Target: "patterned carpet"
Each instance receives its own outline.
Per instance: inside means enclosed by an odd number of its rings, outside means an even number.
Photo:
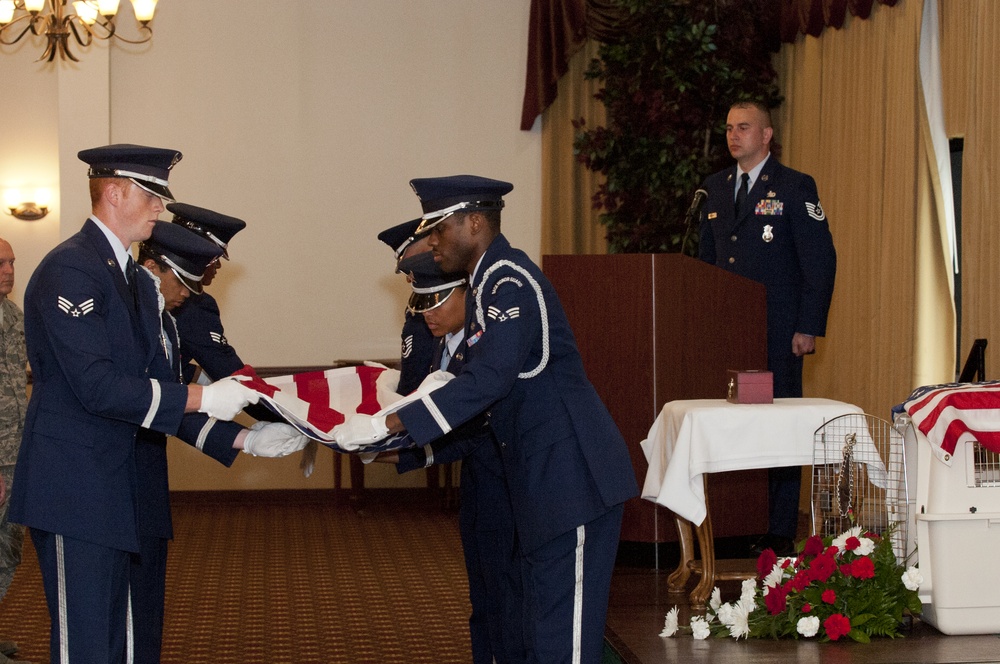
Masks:
[[[287,663],[291,664],[469,662],[467,585],[455,514],[406,491],[373,492],[363,507],[310,492],[278,492],[274,494],[240,494],[241,502],[226,494],[181,494],[174,499],[175,539],[170,546],[163,664]],[[48,661],[48,619],[37,563],[28,540],[24,560],[0,609],[0,635],[20,643],[19,658],[38,663]]]

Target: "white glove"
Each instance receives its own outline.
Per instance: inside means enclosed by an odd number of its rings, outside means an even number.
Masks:
[[[385,423],[387,417],[359,414],[355,414],[342,424],[335,427],[332,432],[335,441],[343,450],[354,451],[378,441],[389,435],[389,431]]]
[[[428,375],[420,384],[413,394],[427,395],[441,387],[456,376],[446,370],[438,370]]]
[[[201,404],[198,411],[220,420],[231,420],[249,404],[258,404],[260,394],[242,385],[240,381],[234,377],[227,377],[202,388]]]
[[[388,369],[387,366],[379,362],[367,360],[363,362],[364,367],[377,368]]]
[[[275,458],[283,457],[303,449],[310,439],[288,424],[281,422],[271,422],[269,423],[257,423],[251,428],[244,441],[243,452],[256,456]]]
[[[400,374],[399,370],[386,369],[376,378],[376,391],[378,402],[382,408],[386,407],[401,399],[403,395],[398,394],[397,391]]]

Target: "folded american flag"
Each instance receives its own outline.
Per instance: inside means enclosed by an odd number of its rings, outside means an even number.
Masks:
[[[924,434],[938,458],[949,465],[958,444],[975,440],[991,451],[1000,453],[1000,380],[981,383],[957,383],[922,387],[915,390],[902,405],[916,428]]]
[[[400,395],[377,389],[378,378],[383,372],[395,370],[372,366],[354,366],[261,379],[249,364],[233,374],[244,378],[241,383],[260,394],[262,402],[304,434],[341,452],[347,452],[334,443],[332,429],[343,422],[354,413],[378,414],[405,399]],[[355,452],[375,452],[415,446],[409,434],[395,434]]]

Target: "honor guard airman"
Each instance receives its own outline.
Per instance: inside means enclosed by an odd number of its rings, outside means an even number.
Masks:
[[[524,630],[528,661],[598,663],[602,658],[605,617],[625,501],[639,493],[625,441],[587,377],[570,328],[555,291],[540,269],[520,250],[512,248],[500,231],[500,215],[512,184],[472,175],[411,180],[424,212],[418,232],[428,232],[430,248],[443,271],[470,274],[465,331],[465,365],[456,377],[439,389],[385,417],[354,416],[334,431],[338,444],[359,446],[405,428],[419,445],[431,442],[480,414],[486,415],[498,445],[514,518],[525,596]]]
[[[401,334],[400,363],[400,375],[396,391],[405,396],[417,388],[429,372],[437,342],[424,323],[422,315],[408,308],[405,313],[405,318]],[[396,262],[396,271],[409,278],[409,273],[399,267],[403,262],[421,254],[429,252],[425,236],[417,237],[416,230],[422,220],[416,219],[388,228],[377,235],[378,239],[393,249]]]
[[[52,656],[77,662],[123,661],[130,626],[128,612],[128,570],[130,555],[139,551],[136,492],[135,439],[140,425],[167,434],[178,433],[186,412],[200,411],[220,419],[230,419],[258,395],[233,380],[202,389],[152,377],[170,374],[162,348],[158,298],[153,280],[135,265],[130,252],[131,243],[148,239],[166,200],[171,199],[167,176],[181,156],[177,151],[133,145],[113,145],[81,151],[79,158],[88,164],[93,213],[79,232],[57,246],[39,263],[24,292],[25,335],[33,382],[10,508],[10,520],[29,526],[42,574],[51,620]]]

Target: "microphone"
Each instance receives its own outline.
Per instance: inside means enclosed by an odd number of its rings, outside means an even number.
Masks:
[[[708,192],[703,189],[698,189],[695,193],[691,205],[686,214],[685,221],[686,225],[690,226],[699,213],[701,208],[708,196]]]
[[[695,218],[699,215],[701,208],[708,196],[708,192],[704,189],[699,188],[695,193],[691,204],[685,216],[685,221],[686,231],[681,244],[681,253],[685,253],[686,246],[689,238],[692,232]]]

